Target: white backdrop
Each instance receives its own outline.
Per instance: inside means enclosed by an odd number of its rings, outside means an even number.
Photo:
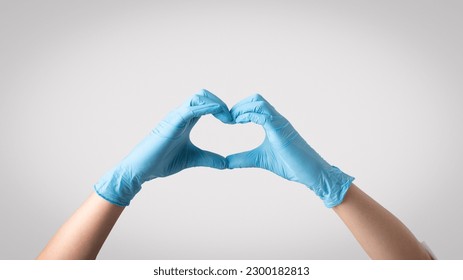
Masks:
[[[201,88],[206,88],[222,98],[230,106],[257,91],[273,104],[324,158],[356,178],[355,183],[398,217],[442,259],[462,259],[462,193],[460,176],[463,152],[463,99],[463,35],[463,3],[458,1],[200,1],[0,1],[0,172],[1,184],[0,223],[0,259],[29,259],[35,257],[58,228],[92,191],[92,185],[135,146],[167,113]],[[206,168],[196,168],[147,183],[121,217],[99,255],[100,259],[362,259],[367,257],[338,217],[304,186],[284,180],[267,171],[254,169],[220,171]],[[227,126],[207,116],[193,130],[192,139],[199,146],[225,155],[257,146],[264,137],[262,129],[255,125]]]

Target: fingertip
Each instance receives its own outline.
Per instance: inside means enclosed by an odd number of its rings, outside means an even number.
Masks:
[[[230,155],[225,158],[226,160],[227,167],[228,169],[232,169],[236,168],[236,167],[235,163],[233,159],[233,155]]]
[[[228,165],[225,159],[223,159],[225,158],[221,159],[217,161],[211,166],[210,167],[217,169],[222,170],[226,169],[228,166]]]
[[[222,156],[218,154],[209,151],[203,150],[200,149],[196,147],[198,151],[198,156],[193,165],[194,166],[200,166],[213,168],[218,169],[223,169],[227,168],[227,163],[226,159]]]
[[[222,110],[224,109],[222,108],[221,112],[214,114],[214,118],[215,117],[221,121],[226,124],[232,124],[234,122],[233,118],[228,110],[226,111]]]
[[[209,153],[211,156],[213,163],[210,167],[211,167],[218,169],[222,169],[220,170],[227,168],[227,163],[226,158],[223,157],[223,156],[210,152]]]
[[[227,163],[225,159],[223,160],[221,165],[218,165],[221,167],[217,169],[223,170],[228,168],[228,161]]]
[[[230,155],[229,155],[225,158],[227,162],[228,168],[231,169],[249,167],[256,167],[255,161],[254,160],[256,155],[255,152],[257,150],[250,150],[252,151],[243,152]]]

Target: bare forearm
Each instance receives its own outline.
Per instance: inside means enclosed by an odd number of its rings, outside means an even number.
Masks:
[[[93,193],[73,215],[66,221],[49,242],[40,254],[37,259],[95,259],[103,244],[120,215],[125,207],[116,206],[104,200],[94,193]]]
[[[371,259],[430,259],[430,256],[420,243],[406,226],[392,214],[353,184],[352,184],[345,197],[344,201],[333,209],[343,221]]]

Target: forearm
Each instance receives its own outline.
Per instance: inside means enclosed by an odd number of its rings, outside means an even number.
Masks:
[[[124,209],[124,207],[120,207],[112,204],[99,197],[97,194],[93,193],[82,205],[61,227],[49,242],[37,258],[38,259],[95,259],[108,235]]]
[[[431,258],[425,249],[406,226],[392,214],[353,184],[352,184],[345,196],[344,201],[333,209],[346,225],[371,259],[429,259]]]

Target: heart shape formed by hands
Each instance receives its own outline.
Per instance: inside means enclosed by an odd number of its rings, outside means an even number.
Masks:
[[[343,173],[337,168],[330,165],[307,144],[286,118],[279,114],[272,105],[259,94],[253,95],[239,102],[229,110],[226,104],[216,96],[207,90],[202,90],[190,98],[181,106],[168,114],[151,132],[145,139],[134,148],[130,154],[104,176],[94,187],[96,192],[103,198],[116,205],[125,206],[129,205],[130,201],[140,190],[143,183],[155,178],[169,176],[187,168],[199,166],[205,166],[219,169],[252,167],[265,169],[291,181],[302,183],[314,191],[317,195],[323,199],[327,207],[333,207],[341,202],[353,178]],[[213,152],[201,149],[192,143],[190,135],[193,128],[201,117],[211,114],[225,124],[236,124],[253,123],[262,126],[265,132],[265,138],[260,145],[250,150],[229,155],[225,157]]]
[[[260,126],[256,128],[256,125],[244,125],[224,124],[212,116],[207,115],[202,117],[191,131],[190,136],[192,143],[201,149],[214,152],[221,155],[227,155],[249,150],[253,149],[263,143],[265,135],[264,131]]]
[[[227,156],[225,160],[227,168],[256,167],[266,169],[280,176],[289,180],[305,183],[304,179],[297,175],[298,171],[306,165],[300,162],[296,155],[303,156],[303,152],[310,148],[307,144],[286,119],[277,112],[271,104],[258,94],[253,95],[235,104],[229,111],[224,102],[207,90],[202,90],[199,95],[204,96],[215,102],[219,107],[218,112],[210,112],[217,118],[223,122],[229,124],[235,124],[254,123],[262,126],[265,132],[265,137],[261,144],[252,149]],[[212,160],[210,165],[205,164],[205,166],[222,169],[221,164],[215,165],[216,161]],[[212,158],[216,158],[218,154],[213,153],[208,155]],[[238,136],[244,138],[242,134]]]

